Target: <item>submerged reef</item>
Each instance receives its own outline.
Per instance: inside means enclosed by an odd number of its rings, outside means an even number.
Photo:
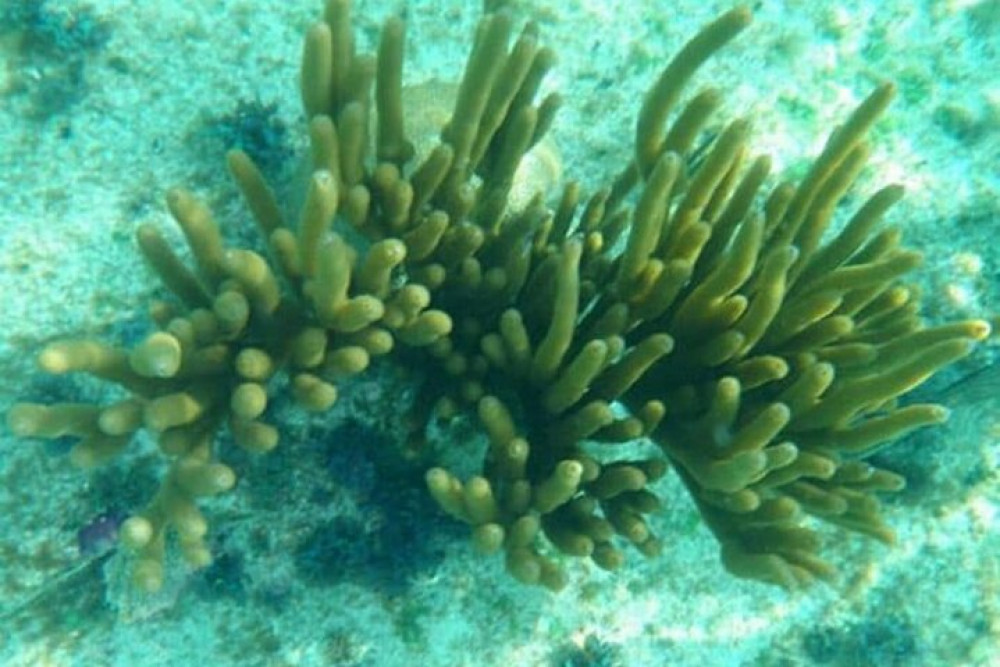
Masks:
[[[120,524],[120,540],[133,553],[132,575],[138,587],[154,591],[163,584],[167,541],[174,535],[187,562],[199,568],[212,562],[200,499],[225,492],[237,482],[217,434],[227,428],[237,446],[262,455],[279,445],[279,428],[268,421],[275,393],[288,391],[305,410],[326,411],[338,398],[338,382],[365,372],[375,357],[419,372],[419,398],[404,419],[412,432],[401,456],[434,457],[426,429],[429,420],[474,414],[490,442],[475,475],[464,478],[433,459],[425,475],[428,492],[446,513],[468,525],[476,550],[501,555],[511,576],[556,590],[566,584],[566,556],[585,558],[610,571],[623,565],[627,546],[652,557],[665,547],[644,518],[661,507],[649,485],[673,468],[719,543],[723,564],[733,574],[795,589],[835,574],[819,550],[823,521],[891,543],[877,494],[903,489],[904,478],[864,461],[884,444],[948,416],[941,405],[904,403],[901,398],[988,335],[989,326],[976,320],[925,327],[907,275],[920,264],[920,254],[901,246],[900,231],[880,224],[903,190],[894,184],[878,188],[843,224],[833,222],[869,156],[866,133],[891,101],[893,85],[879,85],[830,137],[801,181],[770,183],[770,160],[750,153],[748,120],[714,121],[723,98],[716,88],[684,95],[698,68],[750,24],[750,11],[736,7],[701,29],[663,70],[638,109],[633,157],[610,171],[607,186],[587,195],[575,181],[513,202],[522,158],[543,139],[561,102],[557,92],[538,98],[544,77],[556,59],[530,23],[514,38],[507,13],[487,14],[479,24],[449,119],[426,152],[409,135],[403,83],[404,22],[390,17],[383,26],[376,55],[356,52],[347,0],[327,0],[324,18],[306,33],[300,85],[312,152],[307,194],[294,223],[246,152],[231,150],[227,163],[264,242],[260,250],[227,246],[211,211],[186,189],[171,190],[166,204],[186,237],[193,269],[150,223],[137,228],[138,247],[171,296],[150,309],[158,329],[129,350],[90,339],[54,341],[41,351],[38,365],[49,374],[86,373],[119,385],[129,394],[111,405],[20,403],[9,412],[8,425],[21,437],[76,438],[69,458],[82,468],[94,467],[124,451],[139,430],[151,432],[170,467],[148,505]],[[628,444],[643,439],[654,444],[643,453]]]

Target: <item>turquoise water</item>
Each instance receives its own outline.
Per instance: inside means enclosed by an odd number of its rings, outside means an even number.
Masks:
[[[892,548],[829,529],[825,553],[841,570],[837,582],[793,594],[729,576],[719,563],[718,548],[676,475],[669,474],[654,487],[664,504],[648,521],[665,543],[662,555],[645,561],[632,552],[625,568],[611,575],[582,561],[568,561],[568,586],[557,594],[519,584],[503,572],[502,558],[473,554],[462,526],[442,515],[423,491],[422,470],[383,457],[407,435],[400,417],[421,386],[386,363],[343,385],[334,410],[308,417],[285,401],[270,405],[284,444],[268,456],[247,456],[225,441],[223,459],[240,478],[235,490],[204,502],[215,562],[195,573],[170,551],[163,589],[150,596],[130,586],[129,559],[112,538],[122,519],[146,505],[165,471],[148,438],[108,465],[82,473],[67,461],[68,443],[17,438],[0,428],[0,663],[6,665],[828,665],[991,665],[1000,662],[1000,596],[995,343],[989,342],[921,389],[918,400],[944,402],[952,411],[950,422],[904,439],[881,454],[880,464],[906,474],[911,486],[884,510],[898,537]],[[308,153],[297,80],[302,36],[322,11],[315,2],[132,3],[105,0],[88,3],[43,1],[0,4],[0,227],[0,412],[18,400],[113,401],[119,397],[90,379],[44,377],[32,360],[44,345],[61,336],[136,343],[152,330],[145,310],[156,288],[132,241],[137,225],[151,221],[179,243],[163,203],[166,190],[182,183],[210,201],[230,240],[253,238],[224,168],[225,150],[236,143],[253,155],[282,198],[301,200],[301,158]],[[900,94],[872,133],[873,151],[860,191],[900,181],[908,194],[889,219],[925,257],[918,281],[930,320],[995,319],[1000,221],[1000,9],[995,1],[908,3],[761,3],[750,28],[700,72],[692,88],[715,84],[725,92],[725,115],[753,117],[753,149],[773,155],[776,171],[799,176],[825,136],[880,80],[893,80]],[[684,40],[729,6],[728,2],[508,2],[516,26],[532,19],[561,59],[546,81],[565,100],[552,130],[548,168],[595,188],[628,161],[641,94]],[[354,29],[359,48],[370,50],[383,20],[406,3],[406,84],[457,80],[481,9],[477,2],[355,2]],[[472,419],[429,433],[460,469],[482,436]]]

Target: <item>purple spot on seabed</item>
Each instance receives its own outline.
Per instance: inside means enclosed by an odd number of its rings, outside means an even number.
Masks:
[[[78,547],[81,555],[90,557],[102,555],[112,549],[115,545],[117,540],[119,527],[126,517],[121,512],[107,512],[99,515],[81,527],[77,533]]]

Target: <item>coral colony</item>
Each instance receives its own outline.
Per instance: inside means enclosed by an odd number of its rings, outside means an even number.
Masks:
[[[211,562],[199,499],[228,491],[236,480],[216,437],[225,428],[238,446],[262,455],[279,445],[279,429],[268,421],[268,398],[285,387],[306,410],[325,411],[336,401],[338,380],[363,373],[375,356],[421,370],[423,419],[412,427],[419,440],[427,420],[474,414],[490,441],[478,475],[462,479],[441,466],[426,471],[428,491],[445,512],[468,525],[476,550],[502,556],[508,573],[522,582],[558,589],[566,583],[566,557],[586,558],[610,571],[623,565],[627,546],[652,557],[663,548],[643,518],[661,507],[649,485],[672,468],[718,541],[724,566],[735,575],[797,589],[834,572],[819,552],[819,519],[891,543],[876,495],[902,489],[902,477],[864,462],[868,454],[905,433],[946,419],[944,407],[897,400],[989,334],[981,320],[923,327],[915,292],[904,281],[921,256],[901,246],[899,229],[879,225],[903,189],[889,184],[871,194],[834,235],[827,227],[867,160],[866,133],[893,97],[893,85],[879,85],[833,133],[801,181],[769,185],[769,159],[751,155],[747,120],[712,121],[721,96],[714,88],[685,97],[686,85],[702,64],[749,25],[749,10],[735,8],[701,29],[663,70],[639,107],[632,159],[609,167],[608,186],[586,196],[575,182],[515,204],[512,193],[523,157],[543,138],[561,101],[557,93],[538,99],[539,86],[555,59],[530,23],[512,41],[512,19],[501,10],[480,20],[448,123],[422,155],[410,139],[402,82],[404,23],[390,17],[374,55],[355,52],[347,0],[328,0],[324,18],[306,34],[300,84],[312,151],[306,202],[292,221],[246,153],[232,150],[227,163],[264,242],[260,251],[227,246],[210,210],[185,189],[170,191],[166,204],[185,235],[193,267],[183,261],[153,224],[137,228],[137,246],[172,298],[151,308],[157,331],[130,350],[91,340],[63,340],[44,347],[38,363],[49,374],[85,372],[124,387],[127,397],[111,404],[18,404],[7,419],[18,436],[77,439],[69,457],[86,469],[125,450],[139,429],[151,433],[170,466],[152,500],[120,525],[120,541],[131,551],[134,582],[147,591],[162,586],[167,540],[195,567]],[[642,458],[620,445],[642,437],[659,446]]]

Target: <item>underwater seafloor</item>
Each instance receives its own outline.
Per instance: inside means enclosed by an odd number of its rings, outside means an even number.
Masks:
[[[504,573],[500,559],[475,556],[461,527],[440,515],[410,470],[389,478],[372,462],[379,447],[400,433],[400,406],[413,399],[413,382],[384,367],[341,389],[344,397],[328,415],[310,418],[277,405],[284,444],[267,457],[222,456],[241,476],[235,491],[206,503],[216,561],[194,574],[175,562],[163,592],[149,597],[132,591],[111,535],[118,519],[146,503],[160,471],[150,443],[89,474],[71,468],[59,443],[18,440],[0,429],[0,665],[131,665],[611,666],[1000,665],[1000,370],[995,339],[923,387],[917,396],[952,408],[949,424],[917,433],[879,454],[881,465],[907,474],[911,486],[886,504],[899,543],[892,549],[830,529],[826,533],[839,581],[793,594],[726,575],[713,540],[675,477],[658,483],[665,504],[651,523],[666,545],[659,559],[634,558],[615,575],[574,562],[568,588],[557,595],[519,585]],[[133,229],[146,220],[173,229],[161,197],[171,185],[185,184],[210,200],[227,222],[242,214],[223,166],[225,149],[237,142],[254,152],[281,191],[292,191],[305,139],[296,80],[303,31],[321,12],[318,0],[182,2],[2,0],[0,18],[0,414],[20,399],[69,400],[101,391],[86,380],[44,378],[34,369],[33,354],[58,335],[132,341],[147,330],[145,307],[156,286],[133,247]],[[901,93],[876,129],[866,185],[902,181],[909,194],[890,216],[927,259],[920,274],[928,318],[996,318],[1000,287],[1000,3],[995,0],[766,1],[755,3],[755,24],[697,75],[727,92],[726,113],[754,116],[754,147],[792,170],[879,80],[895,80]],[[548,83],[566,97],[552,134],[567,171],[592,186],[627,160],[637,102],[662,65],[697,28],[733,3],[710,0],[518,0],[508,3],[518,23],[533,19],[561,58]],[[406,82],[458,78],[481,3],[456,0],[368,0],[354,3],[355,36],[369,46],[388,13],[404,11],[408,26]],[[472,427],[438,437],[469,438]]]

